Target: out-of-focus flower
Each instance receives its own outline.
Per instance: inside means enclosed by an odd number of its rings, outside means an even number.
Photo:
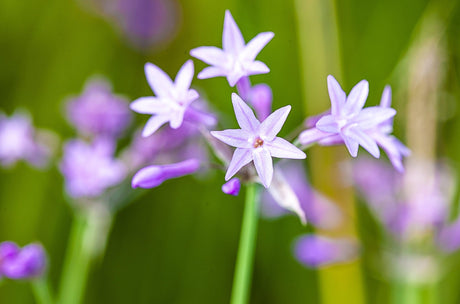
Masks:
[[[134,176],[132,180],[132,187],[135,188],[139,187],[142,188],[152,188],[156,187],[160,185],[165,181],[169,179],[180,177],[191,174],[199,170],[200,166],[200,161],[196,159],[190,159],[178,163],[163,165],[155,165],[146,167],[138,171]]]
[[[211,134],[218,139],[227,144],[236,148],[224,179],[228,180],[240,170],[244,166],[254,160],[254,165],[263,185],[267,188],[269,187],[273,176],[273,168],[272,157],[296,159],[303,159],[306,157],[305,153],[289,142],[281,138],[276,136],[283,126],[291,107],[286,106],[275,111],[261,123],[257,119],[251,109],[237,94],[232,93],[232,101],[237,121],[241,129],[232,129],[221,131],[212,131]]]
[[[281,161],[275,167],[274,179],[268,191],[264,191],[261,196],[261,212],[264,217],[273,218],[284,215],[291,211],[296,213],[304,223],[310,222],[317,227],[324,229],[331,229],[336,227],[342,221],[342,215],[339,209],[334,203],[312,188],[307,179],[304,167],[293,161]]]
[[[359,249],[357,243],[351,239],[346,238],[334,239],[322,236],[310,235],[304,235],[306,236],[299,237],[295,243],[294,255],[299,262],[305,266],[311,268],[316,268],[333,264],[348,262],[356,258],[359,252]]]
[[[156,131],[164,124],[168,122],[171,128],[175,129],[179,128],[182,124],[186,110],[192,102],[199,98],[198,92],[190,88],[194,73],[194,68],[192,60],[188,60],[180,69],[176,77],[174,83],[166,73],[152,63],[146,63],[145,68],[146,78],[156,97],[142,97],[132,102],[130,106],[133,111],[143,114],[152,114],[152,116],[147,122],[144,128],[142,135],[146,137],[152,134]]]
[[[105,140],[96,140],[93,144],[89,144],[81,140],[71,140],[65,145],[63,158],[60,164],[60,170],[64,177],[66,190],[69,195],[74,198],[90,197],[96,197],[102,194],[106,189],[119,183],[126,177],[126,169],[122,162],[113,157],[115,146],[111,141]]]
[[[45,272],[47,263],[46,253],[40,244],[30,244],[20,249],[14,242],[4,242],[0,244],[0,276],[4,276],[13,279],[32,279],[41,276]]]
[[[427,233],[437,231],[442,227],[447,227],[448,211],[454,187],[452,174],[446,165],[438,165],[434,176],[428,176],[422,163],[418,166],[421,171],[409,176],[400,174],[387,165],[371,159],[362,158],[354,163],[353,178],[358,189],[371,210],[389,232],[399,240],[403,241],[417,239],[418,235],[424,237]],[[409,191],[410,180],[412,176],[423,177],[423,187],[418,186],[414,191]],[[447,232],[443,239],[450,239]]]
[[[130,42],[136,47],[142,49],[146,49],[154,46],[163,45],[171,40],[175,35],[179,26],[180,16],[179,4],[174,0],[116,0],[113,9],[113,14]]]
[[[376,107],[370,107],[363,109],[369,91],[368,82],[363,80],[356,85],[351,91],[348,97],[333,76],[329,75],[327,79],[328,83],[328,88],[331,101],[331,114],[327,114],[320,118],[316,124],[316,131],[303,132],[299,137],[299,141],[304,145],[332,136],[340,136],[344,142],[353,158],[357,156],[359,145],[366,149],[369,153],[378,158],[380,154],[377,144],[373,138],[366,133],[367,130],[372,129],[391,118],[396,114],[395,110],[390,108]]]
[[[274,36],[273,32],[264,32],[259,34],[255,37],[246,45],[240,30],[234,20],[229,10],[226,10],[225,15],[222,44],[223,50],[216,47],[206,46],[199,47],[191,50],[190,55],[203,61],[211,66],[204,69],[198,74],[198,79],[204,79],[222,76],[225,76],[232,87],[236,84],[241,77],[260,74],[269,73],[269,68],[263,62],[254,60],[257,55]]]
[[[222,186],[222,191],[226,194],[236,196],[239,194],[241,186],[241,183],[239,179],[237,178],[232,178]]]
[[[117,138],[124,132],[131,122],[131,113],[129,109],[128,102],[124,97],[114,94],[108,81],[101,78],[93,78],[88,81],[82,94],[69,100],[67,104],[67,116],[69,121],[77,130],[82,136]]]
[[[54,134],[39,130],[35,130],[32,124],[30,116],[25,112],[17,112],[8,118],[4,114],[0,113],[0,164],[3,166],[13,166],[17,161],[24,160],[37,167],[42,167],[47,164],[51,155],[56,139]]]

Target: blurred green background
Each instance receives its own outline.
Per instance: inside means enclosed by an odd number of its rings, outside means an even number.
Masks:
[[[444,47],[442,93],[449,114],[439,125],[436,151],[439,156],[449,156],[455,165],[460,159],[458,106],[459,102],[460,34],[460,11],[455,1],[399,0],[378,1],[356,0],[327,1],[291,0],[280,1],[270,0],[181,0],[177,35],[169,44],[142,50],[134,48],[110,20],[88,7],[88,2],[53,0],[1,0],[0,5],[0,99],[2,111],[10,114],[18,107],[30,109],[36,126],[53,130],[65,139],[75,135],[63,116],[63,104],[66,97],[80,93],[86,80],[94,74],[105,75],[112,83],[115,91],[132,99],[151,94],[144,77],[143,64],[148,61],[158,65],[172,76],[189,57],[188,50],[201,45],[221,45],[222,27],[225,9],[230,9],[246,40],[263,31],[274,31],[275,37],[259,56],[271,69],[270,74],[252,77],[253,83],[266,82],[273,88],[275,109],[290,103],[294,108],[281,134],[285,135],[299,124],[307,114],[316,114],[329,108],[326,87],[326,75],[334,72],[347,93],[361,78],[370,81],[369,105],[377,104],[385,84],[390,83],[394,90],[394,106],[398,111],[395,134],[404,139],[406,126],[405,79],[407,72],[404,60],[411,45],[419,35],[422,17],[437,11],[444,28],[440,31]],[[117,214],[105,256],[91,271],[84,303],[228,303],[230,295],[243,206],[242,197],[230,197],[220,193],[223,173],[215,173],[203,179],[189,177],[165,183],[123,209]],[[72,218],[71,210],[63,196],[63,181],[56,167],[45,173],[21,164],[12,169],[0,171],[0,240],[13,240],[22,245],[38,239],[49,251],[51,279],[55,288],[58,283]],[[301,226],[294,215],[275,220],[260,220],[251,303],[321,303],[325,288],[320,289],[320,272],[303,268],[292,256],[292,243],[295,237],[312,229]],[[223,78],[194,81],[194,85],[203,91],[212,105],[226,116],[229,123],[234,125],[230,99],[231,90]],[[385,303],[387,285],[364,263],[354,263],[362,277],[365,303]],[[34,303],[28,284],[5,281],[0,287],[0,303]],[[372,235],[372,221],[362,207],[349,219],[360,235]],[[326,288],[332,294],[338,286],[350,283],[345,275]],[[459,303],[460,293],[446,291],[445,303]],[[454,289],[458,279],[451,276],[447,285]],[[342,303],[358,303],[351,297],[338,299]],[[143,115],[136,115],[137,127],[145,121]],[[195,60],[198,71],[205,65]],[[312,151],[328,148],[313,147]]]

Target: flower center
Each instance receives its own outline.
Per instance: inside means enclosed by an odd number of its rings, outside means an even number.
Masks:
[[[254,148],[258,148],[262,146],[264,143],[264,141],[259,137],[257,137],[254,141],[253,146]]]

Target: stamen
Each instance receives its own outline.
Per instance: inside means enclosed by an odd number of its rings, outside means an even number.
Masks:
[[[261,147],[264,143],[264,141],[259,137],[257,137],[254,142],[253,145],[254,149],[255,148]]]

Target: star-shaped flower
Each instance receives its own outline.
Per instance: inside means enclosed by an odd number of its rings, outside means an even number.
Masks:
[[[391,118],[397,113],[393,108],[377,107],[370,107],[363,109],[365,103],[369,92],[369,86],[367,81],[363,80],[353,87],[348,97],[333,76],[329,75],[327,79],[328,85],[328,89],[331,101],[331,114],[323,116],[316,124],[316,128],[321,131],[333,135],[340,135],[352,156],[356,157],[358,152],[359,144],[372,155],[377,158],[381,155],[376,142],[366,131],[372,129]]]
[[[246,45],[240,30],[234,20],[229,10],[226,10],[225,15],[222,44],[223,49],[211,46],[204,46],[193,49],[190,53],[192,56],[203,61],[211,66],[204,69],[198,74],[198,79],[204,79],[222,76],[225,76],[232,87],[236,84],[241,77],[268,73],[270,70],[263,62],[254,60],[258,54],[273,37],[275,33],[269,32],[260,33],[255,37]]]
[[[146,137],[152,134],[168,121],[172,129],[178,129],[182,124],[185,112],[190,104],[200,96],[194,89],[190,89],[191,82],[194,74],[194,66],[192,60],[188,60],[180,69],[176,77],[174,83],[166,73],[152,63],[146,63],[145,68],[146,78],[156,97],[142,97],[132,102],[130,106],[133,111],[143,114],[151,114],[153,115],[147,122],[143,130],[142,135]]]
[[[267,188],[269,187],[273,176],[273,168],[272,157],[280,158],[303,159],[306,157],[305,153],[284,139],[276,136],[282,128],[291,108],[290,106],[286,106],[275,111],[261,123],[256,118],[250,107],[235,93],[232,94],[232,101],[237,121],[241,129],[232,129],[221,131],[212,131],[211,134],[221,141],[236,148],[224,179],[228,180],[240,170],[244,166],[253,160],[257,172],[263,185]]]

